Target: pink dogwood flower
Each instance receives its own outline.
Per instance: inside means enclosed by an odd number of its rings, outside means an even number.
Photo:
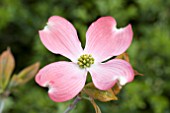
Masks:
[[[72,62],[61,61],[49,64],[40,70],[36,76],[35,80],[40,86],[45,87],[50,87],[48,92],[49,96],[53,101],[57,102],[61,102],[66,101],[75,97],[83,88],[85,86],[86,78],[88,72],[91,74],[92,80],[96,88],[102,90],[106,90],[112,88],[118,81],[122,86],[129,82],[131,82],[134,78],[134,72],[130,64],[123,60],[117,59],[113,59],[102,64],[102,62],[112,57],[112,56],[116,56],[121,54],[127,50],[130,45],[132,41],[133,33],[132,28],[130,24],[124,28],[116,29],[116,23],[115,19],[109,16],[99,18],[98,20],[91,24],[86,33],[86,44],[84,49],[82,48],[75,29],[71,23],[65,19],[59,16],[53,16],[49,18],[47,25],[43,28],[45,29],[39,31],[40,38],[42,42],[48,50],[56,54],[62,55],[70,59]]]

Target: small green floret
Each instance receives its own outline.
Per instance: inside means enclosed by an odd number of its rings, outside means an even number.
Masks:
[[[88,67],[89,68],[93,63],[94,65],[94,59],[91,54],[83,54],[85,55],[81,55],[79,59],[78,57],[78,61],[77,64],[78,64],[80,68],[87,68]]]

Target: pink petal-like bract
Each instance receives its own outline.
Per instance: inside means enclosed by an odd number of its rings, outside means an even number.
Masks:
[[[119,81],[121,85],[125,85],[127,82],[131,82],[134,78],[134,72],[130,64],[127,62],[123,60],[118,59],[114,59],[112,60],[111,60],[105,63],[100,63],[93,66],[93,68],[90,68],[89,72],[91,73],[93,82],[94,84],[98,89],[105,90],[112,88],[114,84],[118,81]]]
[[[83,48],[82,50],[81,44],[78,38],[77,33],[75,29],[71,23],[65,19],[61,17],[57,16],[53,16],[49,18],[47,25],[44,29],[39,31],[40,38],[42,42],[48,50],[49,50],[54,53],[63,55],[64,56],[70,59],[74,62],[76,62],[78,57],[82,54]]]
[[[63,62],[58,62],[50,64],[41,69],[38,74],[37,74],[35,79],[38,84],[44,87],[49,87],[49,91],[48,92],[51,99],[56,102],[61,102],[69,100],[76,96],[82,89],[84,87],[86,79],[87,71],[84,70],[86,69],[81,69],[75,64],[71,62],[67,62],[61,61]]]
[[[127,27],[118,29],[116,27],[116,23],[115,19],[109,16],[105,17],[102,17],[98,19],[98,20],[91,24],[86,34],[86,41],[85,52],[91,54],[92,54],[97,62],[101,62],[113,56],[116,56],[126,51],[127,49],[130,45],[132,40],[133,34],[131,25],[129,24]]]

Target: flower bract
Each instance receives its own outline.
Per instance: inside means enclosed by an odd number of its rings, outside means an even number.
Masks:
[[[113,59],[103,63],[101,62],[105,61],[114,56],[120,55],[126,51],[130,45],[132,41],[133,33],[132,28],[130,24],[123,28],[116,29],[116,22],[114,18],[109,16],[99,18],[98,20],[91,24],[86,33],[86,41],[85,48],[83,49],[79,40],[75,29],[71,23],[62,17],[58,16],[53,16],[49,18],[49,19],[44,29],[39,31],[40,38],[42,42],[47,49],[55,54],[59,54],[69,58],[72,62],[61,61],[49,64],[40,70],[35,79],[37,83],[41,86],[46,87],[50,87],[48,92],[49,96],[53,101],[60,102],[66,101],[74,97],[82,90],[84,86],[86,81],[86,77],[88,72],[91,74],[92,80],[96,88],[102,90],[106,90],[112,88],[118,81],[122,86],[129,82],[131,82],[134,78],[134,72],[132,66],[127,62],[123,60],[119,59]]]

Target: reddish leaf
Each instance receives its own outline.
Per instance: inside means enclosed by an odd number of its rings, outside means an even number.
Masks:
[[[10,86],[15,86],[24,84],[34,77],[37,72],[39,68],[40,63],[36,63],[32,65],[27,67],[20,72],[20,73],[16,75],[17,74],[13,75]]]
[[[116,59],[122,59],[128,62],[130,62],[129,57],[127,53],[122,53],[122,54],[116,57]]]
[[[115,95],[117,95],[120,91],[122,87],[119,83],[116,83],[112,89]]]
[[[83,90],[86,94],[95,99],[99,100],[103,102],[105,102],[113,100],[117,100],[117,98],[114,93],[112,89],[107,90],[103,91],[105,90],[100,90],[95,87],[93,83],[88,83],[84,88]]]
[[[14,58],[9,48],[1,54],[0,59],[0,87],[3,89],[5,89],[8,84],[10,78],[15,66],[15,63]]]
[[[137,75],[144,76],[144,75],[140,73],[136,70],[134,70],[135,77]]]

